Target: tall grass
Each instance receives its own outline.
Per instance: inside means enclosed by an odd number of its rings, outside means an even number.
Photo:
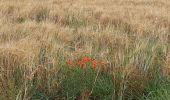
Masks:
[[[128,0],[124,1],[108,0],[85,0],[87,1],[79,0],[80,1],[72,0],[42,0],[38,1],[32,0],[1,0],[0,3],[0,100],[55,100],[156,100],[170,100],[170,76],[170,24],[170,7],[169,9],[170,2],[166,0]],[[95,69],[92,62],[84,63],[87,65],[83,68],[78,64],[84,56],[98,62]],[[68,61],[71,61],[69,65]]]

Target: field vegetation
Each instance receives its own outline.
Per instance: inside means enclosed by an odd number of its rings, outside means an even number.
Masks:
[[[170,0],[0,0],[0,100],[170,100]]]

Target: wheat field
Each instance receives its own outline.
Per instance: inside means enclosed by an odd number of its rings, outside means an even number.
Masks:
[[[170,0],[0,0],[0,100],[169,100],[170,98],[170,15]]]

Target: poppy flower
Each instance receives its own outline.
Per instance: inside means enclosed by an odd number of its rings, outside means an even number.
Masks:
[[[96,69],[97,63],[98,62],[94,60],[93,59],[92,64],[93,69]]]
[[[77,64],[83,68],[85,66],[85,62],[81,61],[78,61]]]
[[[87,62],[91,62],[92,61],[91,58],[85,57],[81,59],[83,60],[82,61],[86,63]]]
[[[73,63],[74,62],[70,61],[65,62],[68,64],[66,65],[73,65]]]

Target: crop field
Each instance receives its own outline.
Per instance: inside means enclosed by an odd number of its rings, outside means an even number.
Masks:
[[[170,0],[0,0],[0,100],[170,100]]]

